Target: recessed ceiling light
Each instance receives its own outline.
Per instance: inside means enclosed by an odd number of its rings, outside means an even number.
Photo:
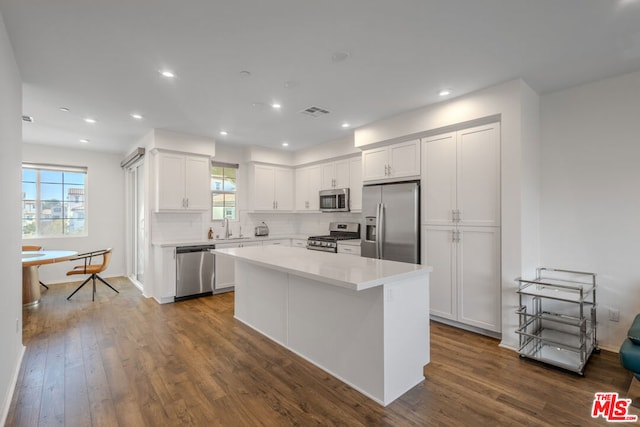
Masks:
[[[244,71],[240,71],[239,74],[240,78],[245,79],[251,77],[251,73],[250,71],[242,70]]]
[[[288,142],[283,142],[281,145],[284,147],[288,147],[289,146]]]
[[[85,122],[91,124],[95,124],[97,121],[95,119],[88,117],[84,119]]]
[[[59,110],[63,112],[70,112],[70,109],[66,107],[60,107]]]
[[[272,108],[276,109],[280,109],[281,107],[282,106],[278,103],[274,103],[270,105],[273,107]]]
[[[24,115],[23,114],[22,119],[23,121],[27,122],[32,123],[34,120],[32,116]]]
[[[223,130],[223,131],[218,132],[220,133],[220,135],[224,136],[228,135],[228,132]]]
[[[331,58],[334,63],[340,62],[344,61],[348,59],[350,55],[350,53],[345,51],[338,51],[333,53]]]
[[[89,143],[89,139],[80,139],[79,142],[84,143]]]
[[[133,113],[132,112],[131,117],[137,120],[142,120],[143,118],[143,116],[139,114],[135,113]]]
[[[289,80],[284,83],[284,87],[287,88],[291,89],[296,87],[299,86],[299,82],[298,82],[294,80]]]
[[[443,89],[437,94],[442,97],[444,96],[447,96],[451,94],[451,90],[449,89]]]
[[[345,122],[346,123],[342,123],[341,127],[346,128],[350,127],[350,124]]]
[[[168,70],[161,70],[159,71],[162,76],[169,78],[174,78],[175,76],[175,75],[172,71]]]

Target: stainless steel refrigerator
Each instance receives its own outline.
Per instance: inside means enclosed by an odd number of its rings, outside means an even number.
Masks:
[[[362,235],[361,248],[361,256],[418,264],[420,264],[420,229],[419,224],[420,194],[419,181],[405,182],[363,186],[363,199],[361,231]]]

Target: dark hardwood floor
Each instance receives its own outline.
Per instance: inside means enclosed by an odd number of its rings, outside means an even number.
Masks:
[[[77,283],[52,286],[45,291],[40,306],[24,310],[24,343],[27,347],[7,421],[7,426],[190,426],[319,425],[372,426],[607,425],[605,419],[591,419],[590,412],[595,392],[610,391],[625,394],[631,376],[620,367],[616,354],[604,351],[593,356],[583,377],[519,358],[513,351],[500,348],[497,340],[431,322],[431,363],[424,368],[426,380],[385,408],[233,319],[233,293],[163,305],[144,298],[128,280],[120,278],[109,280],[122,293],[118,294],[99,284],[95,303],[87,286],[67,302],[66,297]]]

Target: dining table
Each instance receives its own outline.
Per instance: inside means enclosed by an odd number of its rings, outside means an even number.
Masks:
[[[22,275],[23,295],[23,307],[30,307],[39,304],[41,297],[38,267],[43,265],[60,262],[67,261],[76,256],[79,253],[76,251],[62,250],[41,250],[37,251],[22,251],[22,265],[23,271]]]

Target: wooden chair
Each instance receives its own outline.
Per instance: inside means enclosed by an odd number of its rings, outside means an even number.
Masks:
[[[23,245],[22,247],[22,251],[40,251],[42,250],[42,246],[32,245]],[[49,287],[39,280],[39,284],[48,290],[50,288]]]
[[[91,274],[72,294],[67,297],[67,301],[87,283],[92,279],[93,285],[93,289],[92,302],[95,298],[96,286],[96,278],[117,293],[119,292],[102,278],[97,274],[104,271],[108,267],[112,251],[112,248],[100,250],[79,254],[70,260],[84,260],[84,264],[75,266],[71,271],[67,272],[67,276],[79,274]],[[102,263],[92,263],[93,257],[99,257],[102,256]]]

